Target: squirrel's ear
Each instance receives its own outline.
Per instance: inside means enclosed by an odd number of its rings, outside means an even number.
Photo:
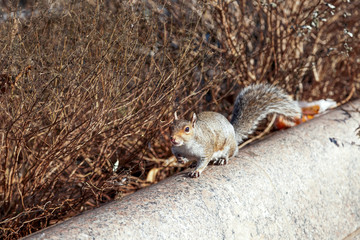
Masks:
[[[192,127],[194,127],[197,120],[197,117],[195,113],[193,113],[192,120],[191,119]]]
[[[178,116],[176,111],[175,110],[174,115],[175,120],[178,120]]]

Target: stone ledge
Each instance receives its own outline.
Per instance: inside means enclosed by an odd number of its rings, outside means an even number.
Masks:
[[[343,239],[359,232],[360,224],[360,140],[354,131],[360,126],[360,101],[358,100],[313,120],[288,130],[277,133],[239,151],[239,156],[225,166],[209,166],[198,179],[187,178],[184,172],[150,187],[91,211],[86,212],[69,220],[31,235],[25,239]]]

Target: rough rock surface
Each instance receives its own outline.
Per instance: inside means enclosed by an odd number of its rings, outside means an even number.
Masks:
[[[27,239],[345,239],[360,239],[360,139],[355,133],[360,124],[360,101],[356,101],[309,122],[285,131],[276,133],[257,143],[240,150],[237,158],[231,159],[229,164],[224,166],[209,166],[198,179],[187,178],[184,172],[151,187],[144,189],[121,200],[116,201],[29,236]]]

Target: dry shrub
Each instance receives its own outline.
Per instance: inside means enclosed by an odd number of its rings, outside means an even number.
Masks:
[[[15,19],[2,25],[2,36],[6,36],[8,32],[13,31],[13,35],[6,37],[2,45],[2,57],[1,64],[3,73],[15,77],[26,66],[32,66],[18,78],[14,77],[12,88],[8,87],[1,96],[1,193],[1,216],[2,232],[10,237],[20,236],[39,229],[106,201],[113,199],[124,190],[131,192],[146,184],[140,179],[131,176],[141,177],[145,170],[144,155],[147,151],[150,140],[159,136],[161,121],[167,119],[172,109],[174,99],[181,96],[181,102],[185,101],[180,93],[197,88],[198,83],[193,80],[193,69],[203,59],[204,51],[200,50],[190,56],[188,52],[192,37],[191,31],[185,34],[183,45],[175,51],[168,52],[167,47],[162,47],[161,53],[155,53],[159,39],[157,26],[152,24],[142,13],[134,13],[123,7],[116,16],[84,3],[80,6],[74,5],[65,6],[67,12],[60,16],[44,12],[26,22],[20,22]]]
[[[181,1],[176,3],[166,1],[138,3],[115,1],[107,1],[96,4],[92,1],[65,3],[56,11],[48,11],[45,1],[35,8],[39,11],[26,21],[14,18],[0,25],[0,47],[1,51],[0,70],[0,142],[0,226],[2,237],[11,239],[26,235],[108,201],[117,198],[169,176],[182,168],[167,160],[170,154],[166,128],[175,109],[186,115],[190,111],[213,110],[229,115],[238,87],[249,83],[267,81],[281,85],[302,100],[331,97],[339,101],[346,98],[354,87],[359,88],[359,3],[341,1],[328,5],[322,2],[296,1],[287,0],[274,3],[259,1],[220,1],[216,3]]]
[[[220,1],[215,4],[209,4],[207,21],[211,23],[212,36],[216,35],[226,52],[226,61],[234,64],[228,71],[233,79],[237,79],[241,82],[260,82],[267,81],[280,85],[293,93],[297,92],[297,98],[309,100],[324,97],[330,97],[340,101],[348,95],[351,89],[355,87],[355,80],[359,81],[359,71],[357,66],[359,62],[359,16],[360,2],[334,1],[330,4],[322,1],[286,1]]]

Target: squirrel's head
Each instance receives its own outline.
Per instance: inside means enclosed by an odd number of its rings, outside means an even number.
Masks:
[[[176,111],[174,114],[174,120],[171,126],[170,127],[170,140],[173,146],[179,146],[184,145],[184,144],[192,139],[194,135],[194,129],[197,119],[196,114],[194,113],[191,121],[183,120],[178,118]]]

